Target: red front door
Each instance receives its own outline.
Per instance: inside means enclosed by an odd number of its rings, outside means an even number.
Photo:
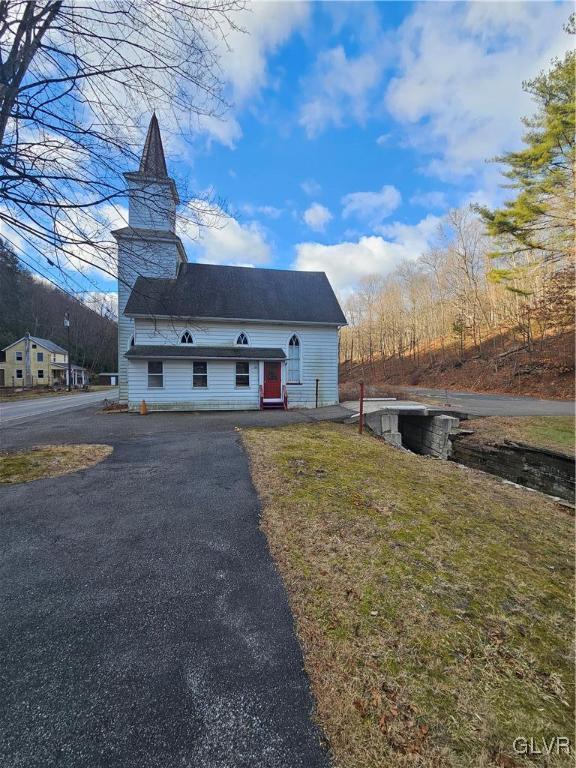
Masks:
[[[281,364],[278,362],[264,362],[264,399],[270,399],[274,398],[279,399],[281,398]]]

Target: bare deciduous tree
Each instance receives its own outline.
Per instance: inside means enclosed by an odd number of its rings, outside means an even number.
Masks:
[[[345,311],[350,324],[342,330],[341,359],[350,371],[354,364],[361,365],[363,375],[378,358],[410,358],[416,366],[425,361],[431,364],[449,358],[449,347],[456,345],[461,358],[470,349],[473,356],[481,353],[489,340],[490,351],[497,356],[504,341],[511,338],[530,349],[535,335],[543,342],[547,333],[561,332],[574,324],[573,306],[574,269],[553,263],[534,262],[529,269],[529,255],[506,286],[490,279],[494,269],[484,228],[479,218],[468,208],[449,212],[442,223],[433,248],[417,260],[402,263],[387,277],[369,276],[348,298]]]
[[[93,3],[88,0],[0,0],[0,219],[5,229],[40,254],[52,253],[57,263],[95,266],[111,275],[115,273],[112,244],[107,236],[117,199],[125,193],[120,171],[135,166],[134,148],[142,144],[141,117],[156,108],[171,127],[191,131],[203,118],[220,116],[226,108],[218,66],[218,49],[237,25],[244,4],[243,0],[154,0],[109,0]],[[212,207],[197,198],[186,206],[186,214],[193,225],[202,224]]]

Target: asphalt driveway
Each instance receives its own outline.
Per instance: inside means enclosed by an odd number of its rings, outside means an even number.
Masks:
[[[114,453],[100,465],[67,476],[0,488],[1,549],[0,764],[16,768],[184,767],[309,768],[328,765],[328,757],[311,716],[313,705],[285,592],[259,527],[259,506],[236,425],[285,423],[310,418],[293,412],[274,414],[155,414],[147,417],[125,414],[99,414],[92,408],[70,413],[65,424],[56,416],[2,431],[3,449],[50,442],[105,442],[114,446]]]

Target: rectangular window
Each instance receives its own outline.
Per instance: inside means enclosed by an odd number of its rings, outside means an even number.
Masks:
[[[43,379],[44,377],[44,370],[40,369],[37,371],[37,375],[39,379]]]
[[[163,388],[163,361],[148,361],[148,388]]]
[[[207,362],[203,361],[193,361],[193,388],[207,388]]]
[[[37,347],[37,345],[36,344],[32,344],[32,349],[36,349]]]
[[[22,369],[17,369],[16,372],[16,379],[22,379],[23,377],[23,373]]]
[[[37,362],[43,362],[44,360],[44,356],[43,352],[37,352]]]
[[[23,353],[18,351],[15,353],[15,357],[16,361],[22,361],[23,359]]]
[[[249,363],[245,362],[237,362],[236,365],[236,387],[250,387],[249,376]]]

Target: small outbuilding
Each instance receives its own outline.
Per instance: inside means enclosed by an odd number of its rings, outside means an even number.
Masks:
[[[118,372],[106,372],[98,374],[98,383],[101,385],[117,386],[118,382]]]

